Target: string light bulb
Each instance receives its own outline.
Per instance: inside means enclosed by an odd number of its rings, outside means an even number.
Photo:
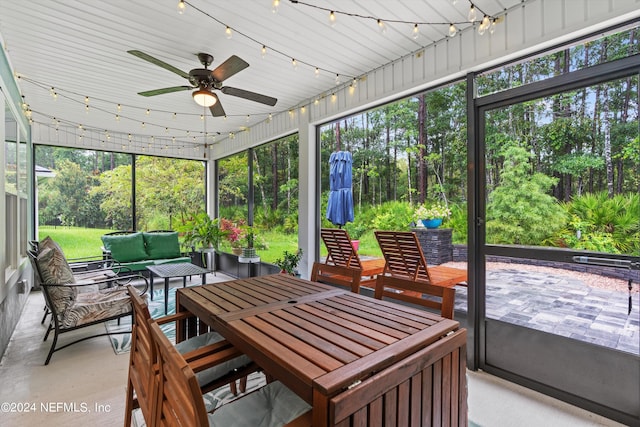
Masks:
[[[494,34],[497,23],[497,18],[494,18],[491,22],[490,29],[489,27],[490,34]]]
[[[475,22],[477,18],[476,10],[474,5],[472,2],[467,16],[469,22]]]
[[[336,74],[335,80],[335,84],[338,85],[340,84],[340,75],[338,74]]]
[[[318,78],[320,74],[320,69],[317,67],[315,67],[315,69],[314,73],[316,78]]]
[[[377,23],[379,30],[382,34],[386,34],[386,26],[382,20],[383,19],[377,19]]]
[[[334,11],[331,11],[329,15],[329,23],[331,27],[334,27],[336,23],[337,17],[336,19],[336,15]]]
[[[292,68],[293,66],[294,70],[297,70],[298,66],[298,64],[296,60],[294,59],[296,58],[292,58]]]
[[[449,27],[448,33],[449,37],[454,37],[457,33],[457,29],[453,23],[451,23]]]
[[[186,5],[184,1],[185,0],[179,0],[177,7],[177,9],[178,13],[182,15],[185,11],[186,9]]]
[[[478,31],[479,35],[484,35],[484,34],[489,27],[490,25],[490,21],[488,16],[486,15],[485,14],[479,26],[478,27]]]
[[[267,51],[267,49],[265,45],[263,45],[261,49],[261,57],[264,59],[266,55]]]
[[[412,38],[415,40],[417,40],[419,36],[419,28],[417,23],[415,23],[412,32]]]
[[[225,35],[227,39],[231,39],[233,35],[231,28],[228,26],[226,26],[225,33]]]
[[[272,5],[272,13],[274,13],[274,14],[278,12],[278,9],[280,5],[280,0],[273,0]]]

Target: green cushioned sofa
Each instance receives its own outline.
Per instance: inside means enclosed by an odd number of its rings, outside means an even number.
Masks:
[[[123,266],[127,267],[134,271],[145,271],[147,266],[169,263],[174,263],[191,262],[190,256],[184,256],[180,251],[180,247],[178,239],[178,233],[171,231],[152,231],[150,232],[117,232],[111,233],[101,236],[105,256],[109,257],[117,261]]]

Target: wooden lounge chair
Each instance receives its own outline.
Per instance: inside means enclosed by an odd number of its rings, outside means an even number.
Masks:
[[[444,266],[436,266],[428,267],[426,260],[416,235],[412,232],[386,231],[376,231],[375,234],[386,262],[383,275],[406,278],[415,281],[425,282],[436,286],[453,288],[456,284],[466,286],[467,278],[467,270]]]
[[[278,381],[271,382],[265,386],[220,407],[211,414],[207,413],[196,376],[193,370],[184,358],[168,340],[156,322],[149,321],[151,335],[158,354],[158,369],[155,377],[153,426],[232,426],[261,426],[266,427],[285,426],[301,417],[306,420],[312,407]],[[212,354],[207,357],[208,363],[214,365],[227,357],[223,354]]]
[[[337,229],[323,228],[321,231],[321,237],[327,249],[328,254],[324,263],[314,263],[310,280],[339,285],[349,287],[353,293],[359,293],[360,286],[375,287],[375,276],[383,272],[385,263],[384,259],[361,260],[354,249],[350,238],[346,230],[342,229]]]
[[[153,390],[154,376],[158,374],[157,353],[151,335],[149,323],[152,319],[146,303],[136,292],[135,288],[129,285],[128,290],[132,301],[134,316],[126,397],[125,426],[131,426],[133,409],[140,408],[147,426],[154,425],[155,396]],[[232,392],[236,394],[235,380],[242,379],[246,380],[246,375],[259,369],[247,356],[241,353],[214,331],[177,343],[176,348],[195,373],[201,394],[228,384],[232,386]],[[187,318],[193,316],[188,312],[182,312],[153,320],[159,325]],[[214,365],[210,360],[212,355],[216,356]]]
[[[386,297],[392,298],[440,310],[442,316],[453,320],[455,293],[455,284],[466,285],[467,275],[466,270],[443,266],[428,267],[420,245],[414,232],[375,231],[376,237],[384,255],[386,263],[384,273],[378,276],[374,296],[379,299]]]

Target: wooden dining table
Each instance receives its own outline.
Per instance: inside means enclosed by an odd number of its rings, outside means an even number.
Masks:
[[[177,311],[187,310],[195,315],[202,323],[183,323],[177,326],[177,340],[202,332],[207,328],[215,329],[259,365],[264,371],[280,381],[312,405],[312,426],[329,426],[331,398],[459,329],[458,322],[423,310],[352,293],[335,287],[282,274],[277,274],[192,287],[177,290]]]

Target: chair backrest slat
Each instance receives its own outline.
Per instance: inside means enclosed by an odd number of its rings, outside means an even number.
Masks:
[[[334,265],[342,267],[348,267],[361,269],[363,268],[359,257],[357,253],[354,249],[350,238],[346,230],[342,229],[322,228],[321,231],[321,237],[327,249],[328,253],[325,263],[330,265]]]
[[[420,245],[415,233],[411,232],[389,231],[376,231],[375,234],[386,262],[384,274],[416,280],[431,282],[428,269],[427,263]]]

